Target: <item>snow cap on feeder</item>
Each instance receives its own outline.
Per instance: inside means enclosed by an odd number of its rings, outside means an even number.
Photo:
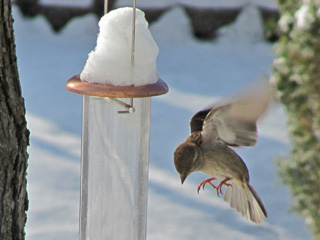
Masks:
[[[98,36],[96,48],[90,53],[85,66],[80,75],[81,80],[91,83],[106,84],[116,86],[138,86],[156,83],[159,79],[156,68],[156,61],[159,51],[158,47],[153,38],[148,28],[148,24],[145,18],[145,13],[136,8],[135,32],[134,65],[131,61],[132,47],[132,30],[133,8],[125,7],[114,10],[103,16],[99,23],[100,32]]]

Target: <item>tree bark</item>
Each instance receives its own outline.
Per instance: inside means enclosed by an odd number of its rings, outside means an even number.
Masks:
[[[13,31],[11,11],[11,0],[0,0],[0,222],[0,240],[16,240],[25,239],[25,233],[24,229],[26,221],[26,212],[28,208],[28,201],[26,187],[26,174],[28,154],[27,153],[27,147],[29,144],[29,132],[26,126],[24,100],[21,95],[21,88],[18,74]]]

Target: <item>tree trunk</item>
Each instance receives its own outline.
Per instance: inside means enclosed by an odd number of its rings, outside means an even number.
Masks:
[[[28,208],[28,202],[26,188],[26,172],[28,155],[27,152],[27,147],[29,143],[29,132],[26,127],[24,100],[21,95],[21,88],[18,75],[14,41],[11,11],[11,4],[10,0],[0,0],[0,222],[0,240],[17,240],[26,238],[24,229],[26,221],[26,211]]]

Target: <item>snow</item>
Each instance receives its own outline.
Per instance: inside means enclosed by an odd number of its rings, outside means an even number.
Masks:
[[[160,49],[157,65],[161,77],[170,87],[169,94],[152,98],[149,187],[147,240],[170,239],[180,240],[207,239],[248,239],[252,240],[287,239],[312,239],[303,219],[288,211],[292,202],[287,187],[280,184],[273,159],[287,154],[290,148],[286,127],[283,107],[275,103],[258,125],[259,137],[257,147],[236,149],[250,170],[251,183],[263,200],[269,216],[262,226],[257,226],[245,220],[209,188],[197,195],[196,186],[208,176],[201,173],[192,174],[182,186],[173,164],[173,151],[189,134],[189,120],[196,111],[233,95],[270,72],[270,68],[274,58],[272,54],[273,45],[262,41],[225,41],[218,40],[207,42],[198,41],[192,37],[186,16],[181,8],[177,7],[164,15],[150,29]],[[31,143],[29,150],[28,186],[30,205],[26,230],[28,240],[78,239],[78,215],[79,207],[81,128],[81,96],[65,90],[65,84],[68,79],[81,71],[90,50],[94,48],[98,31],[97,23],[93,14],[71,21],[61,34],[54,34],[43,17],[31,19],[23,19],[18,10],[14,8],[14,24],[17,49],[18,65],[23,95],[26,102],[28,126],[31,131]],[[185,26],[174,33],[174,27]],[[250,24],[260,20],[252,19]]]
[[[90,0],[39,0],[40,4],[49,5],[66,6],[72,6],[85,7],[89,7],[92,3],[92,1]]]
[[[80,76],[81,80],[93,83],[107,84],[121,86],[138,86],[156,83],[159,78],[156,68],[156,61],[159,50],[148,28],[148,23],[146,22],[144,12],[138,9],[136,11],[135,34],[135,45],[132,47],[132,22],[133,8],[125,7],[114,10],[103,16],[99,22],[100,32],[98,36],[96,48],[90,53],[85,66]],[[134,59],[131,58],[133,53]],[[134,53],[132,52],[134,46]]]
[[[220,35],[219,41],[224,42],[232,42],[236,41],[237,42],[241,41],[246,42],[261,42],[264,38],[263,23],[258,9],[256,5],[249,4],[244,7],[241,12],[238,16],[235,22],[227,26],[220,28],[218,31],[219,37]],[[252,22],[252,19],[256,19],[257,20]]]
[[[297,23],[297,27],[302,30],[307,30],[311,27],[310,26],[315,19],[314,18],[312,15],[312,14],[311,10],[307,1],[304,1],[304,2],[300,8],[296,11],[295,16]]]
[[[163,41],[168,43],[166,44],[176,44],[188,42],[191,43],[194,41],[192,37],[193,33],[190,20],[187,17],[186,19],[184,10],[180,7],[174,7],[165,13],[165,17],[162,18],[151,26],[151,30],[154,37],[158,42]],[[166,34],[162,34],[164,30]],[[165,25],[165,29],[163,29]]]
[[[294,19],[291,14],[287,13],[284,13],[280,18],[278,22],[278,26],[280,27],[281,31],[286,32],[290,29],[290,25],[293,23]]]

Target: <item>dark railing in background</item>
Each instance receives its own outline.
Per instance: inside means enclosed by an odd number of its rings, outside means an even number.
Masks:
[[[13,3],[18,6],[20,10],[25,17],[34,17],[38,15],[43,15],[52,27],[54,31],[59,32],[72,18],[85,15],[91,13],[95,14],[99,19],[103,14],[104,4],[104,0],[92,0],[92,4],[87,7],[69,6],[47,5],[42,4],[37,0],[15,0]],[[206,40],[214,38],[217,29],[234,21],[243,7],[225,8],[207,8],[185,5],[181,5],[185,10],[191,20],[194,34],[198,39]],[[279,18],[279,13],[277,9],[273,8],[269,8],[262,6],[258,6],[265,24],[266,38],[270,41],[275,41],[278,39],[277,30],[273,27],[277,25],[269,23],[276,23]],[[141,8],[145,13],[147,21],[151,24],[162,16],[161,15],[176,5],[163,8]],[[116,0],[108,0],[108,9],[112,10],[114,8]]]

